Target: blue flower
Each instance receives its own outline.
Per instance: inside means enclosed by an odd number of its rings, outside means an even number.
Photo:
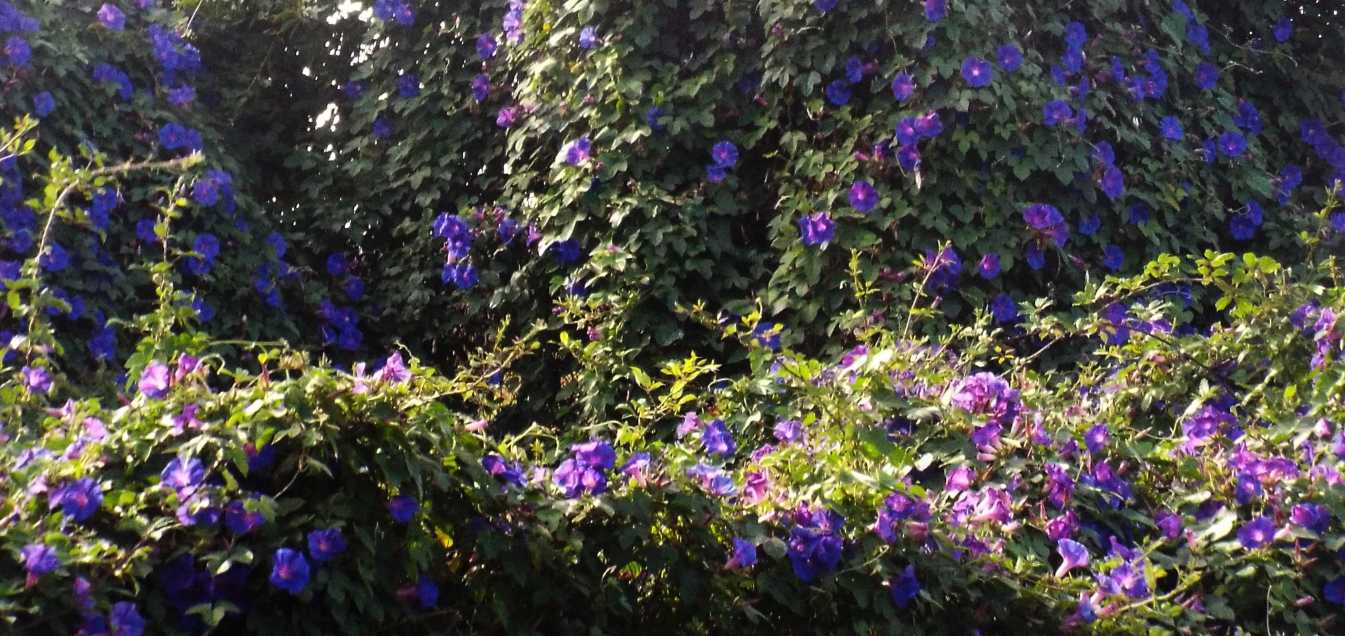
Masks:
[[[1272,30],[1272,34],[1277,43],[1285,43],[1291,38],[1293,30],[1293,25],[1288,17],[1284,16],[1277,21]]]
[[[34,115],[38,118],[43,118],[50,114],[55,106],[54,98],[50,92],[45,91],[33,97],[34,111]]]
[[[923,4],[925,17],[930,22],[936,23],[946,18],[947,12],[946,0],[924,0]]]
[[[859,83],[863,79],[864,73],[864,65],[861,59],[856,56],[852,56],[846,60],[845,73],[846,81],[851,84]]]
[[[478,74],[473,79],[471,83],[471,88],[474,100],[479,103],[484,101],[488,98],[491,87],[489,76],[485,74]]]
[[[583,136],[567,145],[564,151],[565,162],[572,166],[579,166],[588,160],[591,155],[591,142],[587,136]]]
[[[1114,244],[1109,244],[1104,247],[1103,265],[1109,270],[1115,272],[1120,270],[1123,266],[1125,254],[1123,249]]]
[[[757,560],[757,552],[756,545],[749,540],[739,537],[733,537],[732,540],[733,549],[727,562],[725,568],[731,570],[745,569],[750,568],[756,564]]]
[[[439,589],[436,583],[429,576],[423,575],[419,577],[415,590],[416,597],[422,609],[431,609],[436,606],[439,598]]]
[[[22,37],[17,35],[12,35],[6,40],[3,51],[7,63],[11,66],[20,68],[27,66],[31,56],[31,48],[27,40]]]
[[[172,488],[177,492],[179,498],[187,498],[205,480],[205,469],[203,463],[197,458],[187,458],[184,462],[181,457],[170,460],[161,473],[161,482],[164,486]]]
[[[404,495],[400,495],[392,498],[387,505],[390,514],[396,522],[404,524],[410,523],[419,510],[419,503],[412,497]]]
[[[810,508],[805,505],[795,511],[795,526],[791,529],[788,544],[788,556],[796,576],[804,583],[812,583],[821,577],[834,571],[839,564],[844,543],[840,533],[845,520],[838,514],[825,508]]]
[[[852,186],[849,191],[849,204],[860,213],[869,213],[878,204],[878,196],[876,191],[869,182],[862,180],[857,180]]]
[[[964,61],[961,68],[961,75],[968,85],[974,88],[979,88],[987,86],[993,81],[993,67],[986,61],[980,58],[973,56],[969,56]]]
[[[979,262],[977,270],[980,277],[986,280],[992,280],[998,277],[1001,271],[1000,259],[998,253],[989,253],[984,255]]]
[[[837,5],[839,0],[814,0],[813,6],[819,11],[823,13],[831,12]]]
[[[1103,192],[1107,195],[1109,199],[1114,201],[1123,196],[1125,191],[1124,184],[1124,172],[1114,165],[1109,165],[1104,171],[1101,177],[1101,185]]]
[[[1205,90],[1209,90],[1215,87],[1219,80],[1219,69],[1212,64],[1203,62],[1197,66],[1195,73],[1195,82],[1198,88]]]
[[[114,31],[122,31],[125,23],[125,15],[118,7],[110,3],[104,3],[97,13],[98,21],[105,27]]]
[[[1182,141],[1184,137],[1184,130],[1180,121],[1174,116],[1169,116],[1162,117],[1160,128],[1163,138],[1172,141]]]
[[[558,241],[552,244],[548,250],[553,256],[557,263],[563,265],[567,265],[575,263],[580,259],[580,247],[577,239],[570,239],[562,241]]]
[[[1044,105],[1043,110],[1043,123],[1047,126],[1054,127],[1069,120],[1073,116],[1073,112],[1068,103],[1061,100],[1053,100]]]
[[[145,620],[140,614],[135,604],[131,602],[123,601],[114,604],[109,614],[109,622],[110,636],[141,636],[144,632],[146,624]]]
[[[849,85],[843,80],[838,79],[831,82],[825,87],[825,95],[829,103],[835,106],[844,106],[850,101],[852,94]]]
[[[1010,73],[1014,73],[1020,69],[1023,61],[1022,51],[1014,44],[1007,44],[998,48],[996,52],[997,61],[1003,70]]]
[[[652,106],[646,111],[645,118],[646,124],[650,127],[653,132],[661,132],[665,130],[666,126],[663,120],[666,114],[663,108],[656,106]]]
[[[892,80],[891,89],[893,95],[899,102],[904,103],[912,97],[915,87],[913,76],[910,73],[904,72],[899,74]],[[912,119],[912,125],[914,120]]]
[[[380,140],[389,138],[393,132],[393,125],[390,119],[385,116],[379,116],[374,121],[372,125],[371,132],[374,138]]]
[[[1025,259],[1030,268],[1034,270],[1041,270],[1045,265],[1045,254],[1040,244],[1034,241],[1028,245],[1025,251]]]
[[[1019,318],[1019,314],[1017,304],[1009,294],[1005,293],[999,293],[992,301],[990,307],[992,315],[996,323],[1002,324],[1015,322]]]
[[[68,483],[58,488],[51,493],[49,500],[50,508],[60,507],[64,513],[74,521],[83,522],[89,519],[101,506],[102,498],[101,488],[96,481],[88,477],[84,477]]]
[[[421,91],[420,81],[417,75],[408,73],[400,76],[397,83],[399,96],[404,99],[414,98],[420,95]]]
[[[716,419],[708,424],[704,429],[702,435],[702,443],[705,449],[709,453],[723,457],[731,456],[736,450],[736,442],[723,420]]]
[[[1086,42],[1088,38],[1086,30],[1083,24],[1077,21],[1072,21],[1066,26],[1065,39],[1067,44],[1070,49],[1081,49]]]
[[[918,595],[922,589],[921,585],[916,576],[913,565],[908,565],[897,578],[890,583],[890,593],[892,601],[898,608],[905,609]]]
[[[597,38],[596,29],[592,26],[586,26],[581,31],[578,40],[579,47],[584,50],[591,50],[597,45]]]
[[[736,146],[730,141],[725,140],[716,143],[712,148],[711,153],[711,157],[714,165],[727,169],[735,167],[739,159],[739,152]]]
[[[1186,37],[1204,56],[1210,54],[1209,32],[1206,26],[1193,20],[1187,22]]]
[[[1220,153],[1227,158],[1234,159],[1241,157],[1245,152],[1247,148],[1247,143],[1245,138],[1239,133],[1232,131],[1228,131],[1220,135],[1218,142],[1218,149]]]
[[[273,568],[269,579],[271,584],[294,595],[301,593],[307,584],[310,576],[309,564],[301,552],[287,548],[281,548],[276,550],[273,557]]]
[[[835,233],[835,224],[825,212],[819,212],[801,217],[798,222],[803,246],[813,247],[832,240]]]
[[[478,55],[482,61],[486,61],[492,59],[495,55],[497,51],[498,45],[493,35],[489,34],[481,34],[476,41],[476,50]]]

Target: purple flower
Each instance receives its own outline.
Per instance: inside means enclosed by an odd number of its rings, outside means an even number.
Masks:
[[[989,85],[993,80],[993,68],[990,63],[980,58],[974,56],[970,56],[964,59],[961,69],[962,78],[973,88],[981,88]]]
[[[380,20],[386,22],[394,20],[402,26],[411,26],[414,22],[414,12],[406,0],[374,0],[373,7],[374,16]]]
[[[852,96],[852,92],[848,84],[843,80],[838,79],[831,82],[826,86],[824,91],[827,101],[834,106],[843,106],[849,103]]]
[[[1218,150],[1225,158],[1234,159],[1241,157],[1245,152],[1247,148],[1247,143],[1245,138],[1239,133],[1232,131],[1228,131],[1220,135],[1218,142]]]
[[[833,240],[835,232],[835,224],[825,212],[819,212],[801,217],[798,222],[801,238],[803,245],[811,247]]]
[[[170,375],[168,366],[160,361],[154,360],[143,371],[137,384],[140,392],[150,398],[158,399],[163,397],[168,391],[170,380]]]
[[[843,518],[835,512],[824,508],[812,508],[802,504],[794,513],[795,526],[791,529],[788,544],[788,556],[797,578],[804,583],[812,583],[822,576],[833,572],[839,564],[844,541],[840,535],[844,522]]]
[[[53,110],[55,106],[54,98],[50,92],[44,91],[33,97],[34,115],[39,119],[48,116]]]
[[[849,191],[849,201],[851,206],[859,212],[864,213],[870,212],[878,203],[878,196],[876,191],[872,185],[868,182],[863,180],[857,180],[852,186]]]
[[[1047,126],[1053,127],[1070,120],[1073,116],[1073,112],[1068,103],[1060,100],[1054,100],[1047,103],[1043,108],[1043,123]]]
[[[471,88],[474,100],[479,103],[484,101],[488,98],[491,87],[489,76],[485,74],[478,74],[473,79],[471,83]]]
[[[294,595],[301,593],[308,582],[310,575],[309,564],[301,552],[287,548],[281,548],[276,550],[273,557],[273,568],[269,579],[271,584]]]
[[[1005,324],[1015,322],[1020,318],[1019,314],[1017,304],[1009,294],[1002,292],[995,296],[990,305],[991,313],[994,319],[997,324]]]
[[[101,489],[97,482],[91,478],[85,477],[68,483],[51,492],[48,505],[52,508],[60,507],[64,514],[76,522],[84,522],[98,510],[103,499]]]
[[[416,499],[410,496],[404,495],[394,496],[388,503],[387,507],[391,516],[396,522],[404,524],[410,523],[419,510],[420,505]]]
[[[146,624],[145,620],[140,614],[135,604],[131,602],[123,601],[114,604],[109,614],[109,623],[110,636],[141,636],[144,632]]]
[[[801,423],[796,420],[782,420],[775,425],[773,429],[773,434],[776,439],[782,443],[789,444],[802,441],[804,435],[804,431]]]
[[[1217,84],[1219,80],[1219,69],[1215,66],[1209,63],[1202,62],[1197,67],[1195,73],[1195,82],[1198,88],[1205,90],[1213,89]]]
[[[718,142],[712,147],[711,156],[715,166],[727,169],[735,167],[739,159],[739,152],[737,147],[730,141],[725,140]]]
[[[936,137],[943,131],[943,126],[938,112],[931,112],[916,119],[915,124],[915,130],[920,139],[928,139]]]
[[[1166,116],[1161,119],[1160,127],[1162,138],[1172,141],[1182,141],[1184,137],[1184,130],[1180,121],[1175,116]]]
[[[893,95],[900,103],[904,103],[912,97],[915,89],[914,79],[910,73],[904,72],[899,74],[892,80],[891,89]]]
[[[988,416],[990,420],[1005,426],[1010,425],[1020,412],[1021,404],[1018,391],[1014,390],[1007,382],[992,373],[982,372],[971,375],[957,384],[950,400],[953,406],[976,415]]]
[[[1076,567],[1087,567],[1091,561],[1087,548],[1081,544],[1070,539],[1061,539],[1058,543],[1058,552],[1062,558],[1062,562],[1055,572],[1055,577],[1062,578],[1072,569]]]
[[[747,539],[736,537],[732,537],[732,544],[733,547],[727,562],[725,568],[731,570],[745,569],[750,568],[756,564],[757,560],[757,549],[755,544]]]
[[[925,17],[930,22],[936,23],[946,18],[947,12],[946,0],[924,0],[923,4]]]
[[[1095,455],[1101,452],[1110,440],[1110,432],[1108,426],[1104,423],[1100,423],[1087,430],[1084,436],[1085,444],[1091,454]]]
[[[1323,598],[1328,602],[1335,605],[1345,605],[1345,575],[1328,582],[1323,589]]]
[[[420,96],[421,90],[421,84],[419,78],[414,74],[408,73],[400,76],[397,82],[399,98],[408,99]]]
[[[905,172],[912,172],[918,169],[920,165],[921,158],[918,147],[914,145],[907,145],[901,147],[896,153],[898,162],[901,168]]]
[[[824,14],[834,9],[840,0],[814,0],[813,5],[818,11]]]
[[[1068,226],[1059,210],[1048,204],[1033,204],[1026,207],[1022,213],[1025,222],[1034,231],[1050,239],[1054,245],[1063,245],[1068,239]]]
[[[519,109],[516,107],[511,106],[502,108],[497,112],[496,123],[497,127],[504,128],[510,128],[516,121]]]
[[[405,365],[400,352],[393,352],[385,361],[383,366],[378,373],[378,379],[382,381],[397,384],[408,382],[412,377],[412,373]]]
[[[913,565],[907,565],[899,576],[890,583],[890,595],[893,602],[898,608],[905,609],[918,595],[923,588],[917,578]]]
[[[998,253],[989,253],[984,255],[978,264],[977,270],[980,277],[986,280],[992,280],[998,277],[1001,271],[1000,259]]]
[[[580,251],[580,245],[576,239],[569,239],[562,241],[558,241],[554,243],[548,248],[548,252],[552,253],[554,258],[558,264],[565,265],[573,264],[579,260],[581,256]]]
[[[717,419],[707,424],[702,433],[702,443],[706,452],[723,457],[731,456],[736,450],[736,443],[730,431],[722,420]]]
[[[1023,61],[1022,53],[1018,46],[1011,44],[1007,44],[998,48],[996,52],[997,61],[1002,69],[1007,72],[1012,73],[1020,69]]]
[[[241,500],[234,500],[225,506],[224,513],[225,526],[230,532],[236,535],[244,535],[261,526],[265,521],[265,517],[260,510],[249,510],[245,501]],[[248,499],[255,500],[255,496]]]
[[[489,34],[481,34],[476,41],[476,50],[478,55],[483,62],[492,59],[495,55],[497,51],[498,45],[493,35]]]
[[[579,47],[584,50],[592,50],[597,44],[597,38],[596,29],[592,26],[586,26],[581,31],[578,40]]]
[[[104,3],[97,13],[98,21],[105,27],[114,31],[119,31],[123,30],[125,22],[125,15],[118,7],[110,3]]]
[[[564,151],[565,162],[572,166],[578,166],[588,161],[591,155],[591,142],[587,136],[583,136],[567,145]]]
[[[24,366],[21,370],[20,374],[25,388],[30,392],[36,394],[47,393],[51,388],[53,380],[51,374],[43,367],[28,367]]]
[[[433,609],[437,604],[440,593],[438,585],[428,575],[421,575],[418,580],[414,590],[417,601],[422,609]]]
[[[41,543],[32,543],[24,546],[21,550],[21,555],[25,569],[28,575],[28,585],[32,586],[40,576],[53,572],[60,564],[59,558],[54,548]]]
[[[12,35],[5,42],[3,52],[7,63],[11,66],[18,68],[27,66],[31,56],[31,48],[27,40],[20,36],[16,35]]]
[[[919,139],[919,133],[917,129],[917,118],[913,117],[906,117],[898,121],[895,128],[895,136],[899,145],[903,148],[913,147]]]
[[[666,112],[661,106],[651,106],[646,112],[645,116],[646,124],[650,127],[653,132],[661,132],[665,130],[666,126],[664,119]]]
[[[319,563],[330,561],[347,550],[347,543],[339,527],[312,531],[307,535],[308,550],[313,560]]]
[[[1120,270],[1124,263],[1125,254],[1123,249],[1114,244],[1109,244],[1104,247],[1103,265],[1110,271],[1115,272]]]
[[[1114,201],[1123,196],[1125,191],[1124,180],[1124,173],[1120,168],[1114,165],[1109,165],[1104,171],[1101,177],[1100,182],[1103,192],[1107,195],[1109,199]]]
[[[1292,35],[1293,29],[1292,23],[1288,17],[1284,16],[1277,21],[1272,30],[1273,36],[1278,43],[1284,43],[1288,41]]]
[[[1083,24],[1077,21],[1071,21],[1066,28],[1065,39],[1069,48],[1074,49],[1080,49],[1087,41],[1087,33]]]
[[[973,471],[968,466],[959,466],[952,470],[946,475],[945,484],[945,490],[951,492],[959,492],[967,490],[972,485],[975,476]]]
[[[1323,534],[1328,530],[1332,517],[1330,510],[1324,505],[1308,503],[1293,506],[1291,514],[1291,520],[1294,524],[1319,534]]]
[[[180,458],[174,458],[167,463],[160,476],[163,485],[174,489],[180,498],[185,498],[191,495],[203,481],[205,477],[205,468],[201,461],[195,458],[188,458],[184,461]]]
[[[1276,527],[1272,519],[1267,516],[1262,516],[1244,524],[1237,532],[1238,540],[1245,549],[1256,549],[1264,546],[1272,542],[1276,531]]]

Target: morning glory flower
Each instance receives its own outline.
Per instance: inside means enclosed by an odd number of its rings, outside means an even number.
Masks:
[[[1007,72],[1012,73],[1018,71],[1021,67],[1023,60],[1022,52],[1015,44],[1007,44],[998,48],[996,52],[997,61],[1002,69]]]
[[[169,367],[160,361],[155,360],[145,367],[138,382],[138,388],[141,393],[150,398],[157,399],[162,398],[168,391],[170,379]]]
[[[747,569],[755,565],[757,561],[757,552],[756,545],[749,540],[739,537],[733,537],[732,540],[733,549],[727,562],[725,568],[729,570]]]
[[[826,13],[834,9],[840,0],[814,0],[813,6],[822,13]]]
[[[1262,547],[1272,542],[1277,529],[1272,519],[1267,516],[1261,516],[1243,524],[1237,533],[1240,544],[1246,549],[1250,550]]]
[[[925,16],[929,22],[937,23],[945,18],[947,14],[946,0],[924,0],[923,4]]]
[[[890,595],[893,602],[898,608],[905,609],[918,595],[922,588],[916,576],[913,565],[907,565],[900,575],[890,583]]]
[[[1113,272],[1117,272],[1123,267],[1125,252],[1118,246],[1114,244],[1109,244],[1104,247],[1103,265],[1109,270]]]
[[[1109,199],[1114,201],[1124,195],[1124,173],[1120,168],[1114,165],[1110,165],[1104,171],[1100,178],[1100,184],[1103,191]]]
[[[60,507],[63,513],[76,522],[83,522],[89,519],[99,508],[103,499],[101,489],[97,482],[91,478],[85,477],[68,483],[51,492],[49,499],[49,506],[54,509]]]
[[[586,26],[581,30],[578,41],[579,47],[584,50],[591,50],[597,45],[597,38],[596,29],[592,26]]]
[[[184,462],[183,458],[173,458],[165,466],[160,475],[162,485],[174,489],[180,498],[188,498],[205,479],[205,468],[202,462],[196,458],[187,458]]]
[[[1073,113],[1068,103],[1061,100],[1054,100],[1047,103],[1043,108],[1043,123],[1047,126],[1053,127],[1072,119]]]
[[[997,278],[1001,270],[999,255],[996,253],[988,253],[982,257],[978,264],[977,270],[978,274],[982,279],[991,280]]]
[[[27,573],[27,586],[31,587],[36,584],[38,578],[54,571],[59,567],[60,561],[55,549],[44,544],[38,543],[24,545],[20,552],[24,567]]]
[[[35,96],[33,99],[34,110],[33,114],[39,119],[48,116],[53,110],[55,106],[54,98],[50,92],[44,91]]]
[[[269,581],[276,587],[295,595],[301,593],[308,582],[310,577],[309,564],[301,552],[287,548],[281,548],[276,550],[273,557],[273,567]]]
[[[825,95],[828,102],[834,106],[844,106],[850,101],[852,94],[851,90],[848,84],[843,80],[838,79],[831,82],[825,88]]]
[[[482,34],[476,41],[476,50],[481,60],[486,61],[492,59],[495,55],[497,51],[498,45],[493,35],[489,34]]]
[[[1241,157],[1245,152],[1247,148],[1247,143],[1245,138],[1239,133],[1233,131],[1229,131],[1220,135],[1218,142],[1218,149],[1220,153],[1227,158],[1234,159]]]
[[[989,85],[993,80],[993,69],[988,62],[980,58],[974,56],[970,56],[965,59],[961,68],[961,75],[968,85],[974,88],[981,88]]]
[[[900,103],[904,103],[912,97],[915,87],[913,76],[910,73],[904,72],[899,74],[892,80],[891,89],[893,95]]]
[[[567,145],[564,151],[565,162],[572,166],[579,166],[588,160],[591,155],[591,142],[587,136],[583,136]]]
[[[1273,36],[1278,43],[1285,43],[1291,38],[1293,30],[1293,26],[1287,15],[1279,19],[1272,29]]]
[[[714,144],[711,151],[711,155],[714,165],[725,168],[733,168],[739,160],[739,152],[736,146],[732,142],[725,140]]]
[[[23,367],[20,373],[23,385],[30,393],[39,394],[46,393],[51,389],[52,383],[52,377],[49,371],[43,367]]]
[[[798,222],[803,246],[812,247],[833,240],[835,232],[835,224],[825,212],[819,212],[801,217]]]
[[[859,212],[864,213],[870,212],[878,203],[878,196],[876,191],[869,182],[862,180],[857,180],[852,186],[849,191],[849,201],[851,206]]]
[[[396,522],[404,524],[410,523],[418,511],[420,506],[418,502],[412,497],[403,495],[393,497],[388,503],[387,507],[391,515]]]
[[[1172,141],[1182,141],[1184,137],[1184,130],[1180,121],[1174,116],[1166,116],[1161,119],[1160,127],[1162,138]]]
[[[1019,318],[1019,314],[1017,304],[1009,294],[1002,292],[993,299],[990,306],[992,316],[997,324],[1004,324],[1016,322]]]
[[[722,420],[716,419],[706,425],[702,433],[702,443],[707,453],[726,457],[732,455],[736,450],[736,443],[730,431]]]
[[[110,3],[104,3],[97,13],[98,21],[105,27],[114,31],[122,31],[125,23],[125,15],[118,7]]]
[[[1205,90],[1209,90],[1213,88],[1217,85],[1219,78],[1219,69],[1212,64],[1203,62],[1197,66],[1195,73],[1195,82],[1198,88]]]
[[[1070,539],[1063,539],[1058,542],[1058,552],[1062,558],[1062,562],[1055,572],[1055,577],[1062,578],[1072,569],[1076,567],[1087,567],[1091,561],[1087,548],[1081,544]]]

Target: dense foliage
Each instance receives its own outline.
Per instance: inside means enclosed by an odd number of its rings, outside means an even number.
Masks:
[[[1336,68],[1344,26],[1326,3],[1024,2],[927,0],[898,8],[871,2],[547,1],[204,2],[0,0],[0,105],[0,228],[0,618],[6,629],[37,633],[369,632],[622,633],[637,631],[834,633],[1088,631],[1340,631],[1345,598],[1345,296],[1342,280],[1345,78]]]

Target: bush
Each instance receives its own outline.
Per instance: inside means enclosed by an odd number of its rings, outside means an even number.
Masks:
[[[0,620],[16,631],[106,634],[237,632],[666,632],[941,632],[1337,631],[1345,584],[1341,463],[1345,458],[1345,302],[1339,265],[1341,149],[1328,124],[1340,111],[1335,76],[1309,82],[1341,26],[1317,7],[1228,9],[1097,1],[1066,18],[1051,3],[925,2],[921,13],[837,3],[436,3],[378,0],[362,15],[328,2],[13,5],[0,0],[6,107],[24,114],[0,138],[4,350],[0,352]],[[1212,89],[1193,88],[1205,60],[1227,62]],[[1051,269],[1020,266],[1040,254]]]

